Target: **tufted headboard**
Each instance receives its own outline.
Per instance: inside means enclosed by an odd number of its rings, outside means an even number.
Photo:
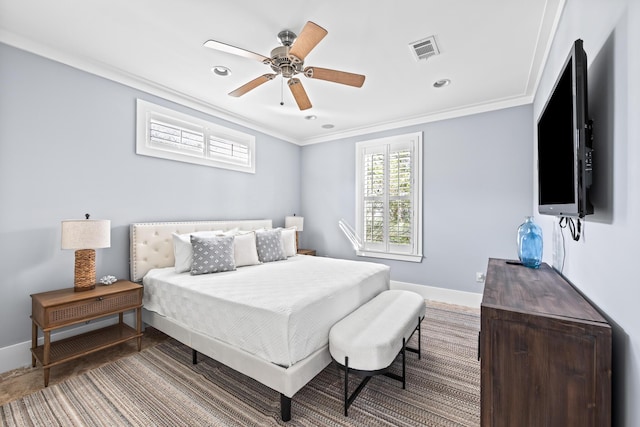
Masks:
[[[207,221],[135,223],[130,225],[130,269],[131,281],[139,282],[150,269],[173,266],[175,262],[172,233],[184,234],[199,231],[221,230],[225,231],[235,228],[242,230],[255,230],[261,228],[272,228],[272,220],[232,220],[230,221]]]

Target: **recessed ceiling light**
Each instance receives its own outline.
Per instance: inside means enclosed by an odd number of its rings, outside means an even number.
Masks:
[[[331,129],[335,127],[333,124],[325,124],[321,126],[322,128],[327,129]]]
[[[305,119],[308,120],[316,120],[317,118],[317,116],[313,115],[309,115],[305,116]]]
[[[442,80],[438,80],[432,85],[436,88],[441,88],[449,85],[452,82],[448,79],[440,79]]]
[[[228,67],[222,66],[214,66],[211,70],[213,73],[219,76],[225,77],[231,75],[231,71]]]

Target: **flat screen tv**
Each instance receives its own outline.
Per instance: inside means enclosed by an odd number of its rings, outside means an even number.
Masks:
[[[583,217],[594,212],[590,201],[589,192],[592,180],[592,125],[588,117],[587,74],[587,59],[582,40],[578,39],[574,43],[537,124],[538,184],[538,213],[566,217]]]

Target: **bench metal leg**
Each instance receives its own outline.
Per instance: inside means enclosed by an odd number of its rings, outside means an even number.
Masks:
[[[406,390],[406,341],[404,337],[403,336],[402,356],[402,388]]]
[[[373,376],[366,376],[361,382],[353,393],[349,397],[348,387],[348,376],[349,372],[348,361],[348,357],[345,357],[345,363],[344,368],[345,372],[344,389],[344,414],[346,418],[348,415],[348,409],[356,398],[372,377]]]
[[[418,354],[418,359],[421,360],[421,322],[424,318],[425,317],[420,318],[419,316],[417,326],[412,333],[409,338],[411,338],[416,331],[418,332],[418,349],[407,347],[406,350]]]
[[[198,352],[194,349],[192,349],[192,364],[194,364],[194,365],[198,363],[197,358]]]
[[[396,374],[391,372],[386,372],[382,374],[385,376],[391,378],[398,381],[402,381],[402,388],[406,390],[406,350],[412,350],[406,347],[406,340],[403,336],[403,344],[400,353],[402,356],[402,376]]]
[[[421,360],[421,323],[422,319],[420,318],[418,318],[418,359]]]
[[[345,356],[345,360],[344,369],[345,373],[344,384],[344,413],[345,417],[348,416],[348,410],[349,402],[348,404],[349,399],[348,392],[348,357]]]
[[[344,415],[348,417],[348,408],[358,396],[361,391],[366,385],[373,375],[381,374],[398,381],[402,381],[402,388],[406,390],[406,351],[410,351],[418,354],[418,358],[421,359],[421,322],[425,317],[419,318],[417,325],[409,337],[409,340],[417,330],[418,334],[418,349],[406,347],[408,339],[403,336],[402,347],[400,353],[402,356],[402,374],[401,376],[391,372],[386,372],[387,368],[377,371],[367,371],[351,370],[366,376],[349,397],[349,358],[345,356],[344,364],[342,367],[344,370]],[[340,364],[334,360],[338,369]]]

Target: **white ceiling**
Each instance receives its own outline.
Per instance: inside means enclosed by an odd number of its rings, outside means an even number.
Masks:
[[[379,130],[532,102],[533,96],[565,0],[375,0],[268,1],[254,0],[55,0],[0,0],[0,41],[130,85],[232,121],[301,145]],[[298,34],[308,19],[325,28],[329,33],[306,58],[305,64],[367,75],[363,88],[358,88],[300,77],[314,108],[301,112],[284,84],[284,106],[280,105],[282,87],[280,77],[238,98],[226,94],[259,75],[271,72],[269,67],[257,61],[203,47],[203,41],[213,39],[267,56],[279,43],[275,37],[280,30],[289,29]],[[416,61],[408,44],[433,35],[442,53],[427,60]],[[232,70],[232,76],[221,78],[210,72],[214,65],[224,65]],[[432,87],[435,80],[451,79],[451,85],[438,89]],[[317,120],[304,120],[310,114],[317,116]],[[332,129],[322,128],[327,124],[334,124]]]

